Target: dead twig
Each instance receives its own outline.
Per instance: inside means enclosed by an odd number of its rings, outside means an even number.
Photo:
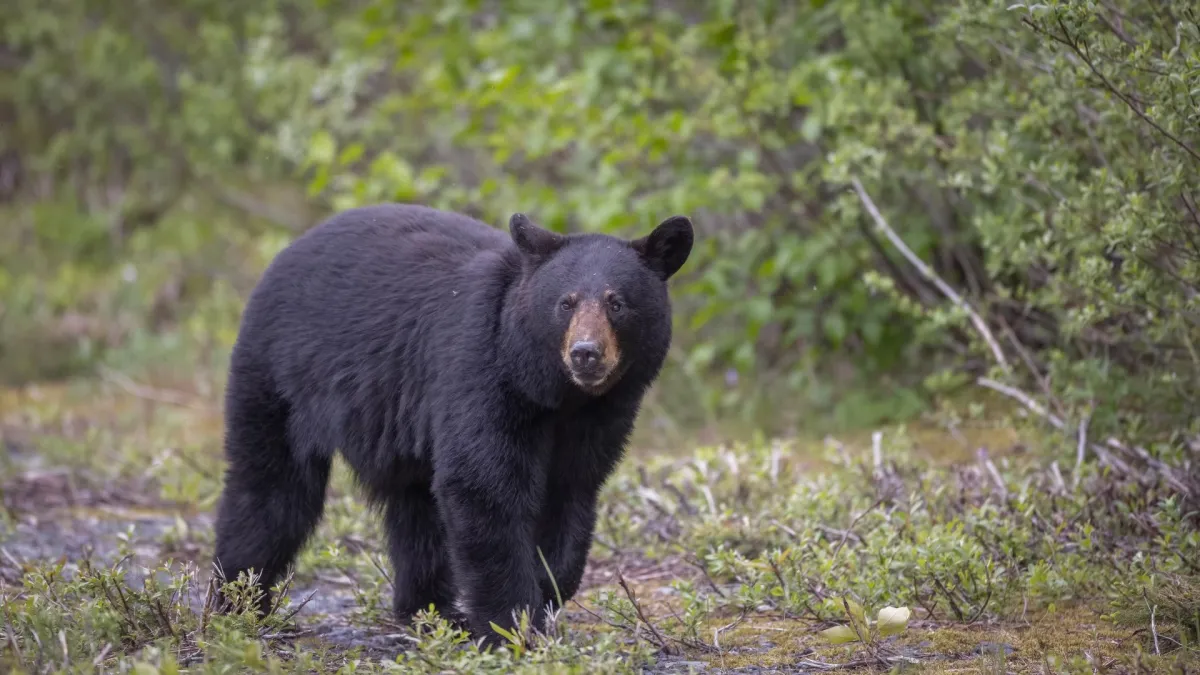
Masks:
[[[70,670],[70,660],[68,646],[65,631],[60,629],[57,636],[61,647],[63,658],[63,666],[64,670]]]
[[[1002,394],[1017,401],[1030,411],[1046,420],[1058,430],[1065,430],[1066,424],[1061,418],[1048,410],[1026,393],[1016,388],[986,377],[976,379],[977,384]]]
[[[1006,373],[1012,373],[1012,368],[1004,352],[982,316],[958,293],[943,280],[911,250],[887,222],[859,180],[855,177],[851,182],[857,195],[878,228],[912,265],[918,269],[948,299],[967,314],[979,335],[986,343],[996,363]],[[1066,433],[1067,425],[1061,416],[1048,409],[1024,391],[987,377],[979,377],[976,383],[1020,402],[1025,408],[1044,419],[1057,429]],[[1090,416],[1080,424],[1078,448],[1085,451],[1090,448],[1102,462],[1127,475],[1132,475],[1133,471],[1129,464],[1116,457],[1101,445],[1088,442],[1086,435],[1087,426],[1090,422]],[[1148,461],[1162,477],[1175,488],[1191,495],[1192,490],[1168,469]],[[1068,33],[1066,45],[1079,53],[1080,47],[1072,42]],[[1062,409],[1055,398],[1047,393],[1048,398],[1055,407]],[[1077,485],[1079,480],[1078,467],[1073,482]],[[1192,149],[1182,146],[1199,159]],[[1124,100],[1119,92],[1113,92]],[[1041,30],[1036,26],[1030,24],[1036,30]]]
[[[18,664],[23,662],[23,655],[13,630],[13,622],[7,604],[5,604],[5,625],[8,643],[17,659]]]
[[[286,615],[282,619],[281,623],[285,624],[291,620],[295,616],[307,605],[316,594],[318,590],[313,590],[308,596]]]
[[[987,589],[986,595],[983,602],[975,613],[970,618],[967,622],[969,624],[973,623],[981,618],[990,602],[993,592],[993,569],[990,563],[987,566],[987,575],[986,579]]]
[[[271,616],[275,615],[281,607],[283,601],[285,597],[290,590],[294,577],[294,570],[290,570],[280,585],[278,593],[274,597],[271,605],[266,615]],[[264,593],[267,590],[263,589]]]
[[[883,498],[878,499],[867,509],[854,518],[850,525],[845,531],[842,537],[836,545],[831,557],[831,563],[836,561],[838,555],[852,533],[854,528],[862,518],[877,508],[883,503]]]
[[[872,433],[872,450],[874,473],[874,478],[879,478],[882,474],[883,468],[882,441],[883,433],[877,430]]]
[[[105,644],[101,650],[93,660],[92,665],[96,668],[100,668],[107,657],[112,647],[111,642]]]
[[[1079,426],[1076,462],[1073,474],[1072,490],[1077,489],[1081,476],[1081,470],[1083,462],[1085,458],[1088,439],[1088,428],[1090,423],[1091,415],[1090,412],[1080,420]]]
[[[725,592],[721,590],[714,580],[711,576],[704,562],[693,554],[684,557],[684,561],[689,564],[698,569],[707,583],[717,595],[723,599],[727,597]]]
[[[629,626],[617,624],[607,619],[601,615],[581,604],[578,600],[573,598],[571,601],[580,609],[595,619],[613,628],[620,630],[628,630]]]
[[[664,653],[670,653],[669,642],[649,620],[645,614],[633,591],[628,584],[619,568],[617,570],[617,579],[620,586],[624,591],[634,610],[638,619],[644,624],[654,637],[655,642]]]
[[[1001,330],[1007,338],[1028,370],[1039,386],[1049,403],[1055,407],[1060,416],[1065,414],[1052,392],[1049,382],[1039,368],[1032,354],[1026,346],[1020,341],[1015,332],[1001,315],[998,320]]]
[[[1171,468],[1161,461],[1154,458],[1145,450],[1132,448],[1114,438],[1109,438],[1105,444],[1091,443],[1085,438],[1086,428],[1082,423],[1079,436],[1083,437],[1082,446],[1091,449],[1100,461],[1123,475],[1130,476],[1137,474],[1130,464],[1110,452],[1110,448],[1142,460],[1173,488],[1184,494],[1192,494],[1194,489],[1178,477]],[[1048,410],[1023,391],[988,378],[979,378],[976,383],[1016,400],[1027,409],[1045,420],[1058,430],[1066,432],[1067,426],[1063,419]]]
[[[796,661],[795,665],[820,670],[836,670],[877,666],[881,660],[888,665],[899,664],[897,663],[919,664],[920,660],[910,657],[896,655],[898,656],[875,656],[870,659],[860,659],[844,663],[828,663],[805,658]]]
[[[384,579],[387,582],[388,586],[394,588],[394,583],[389,573],[388,573],[375,555],[371,555],[367,557],[371,563]]]
[[[848,531],[817,524],[813,527],[823,533],[839,539],[849,536],[849,538],[860,544],[864,542],[861,536],[855,533]]]
[[[1143,597],[1147,606],[1150,610],[1150,627],[1153,639],[1156,656],[1161,654],[1158,635],[1156,625],[1156,612],[1157,606],[1151,604],[1145,591],[1143,588]]]
[[[1007,502],[1009,493],[1006,485],[994,462],[989,457],[986,449],[981,447],[977,452],[981,464],[990,477],[1000,493],[1001,499]]]
[[[104,379],[115,384],[127,393],[138,398],[180,407],[184,407],[204,412],[213,412],[214,408],[208,405],[197,403],[192,396],[180,392],[155,388],[139,384],[123,373],[101,365],[99,370]]]
[[[791,597],[790,588],[773,556],[767,554],[766,558],[770,566],[775,577],[778,582],[783,593],[783,599],[785,606],[790,604]],[[789,614],[788,609],[783,609],[785,616]]]
[[[714,636],[713,645],[718,652],[722,651],[719,641],[719,635],[724,631],[734,628],[745,620],[748,615],[748,610],[744,608],[743,609],[739,617],[733,621],[721,627],[714,629]]]
[[[912,580],[914,599],[926,612],[928,620],[937,621],[936,615],[933,609],[926,603],[925,599],[920,592],[915,576]],[[936,596],[934,599],[934,604],[936,607]]]
[[[965,622],[965,617],[958,605],[953,595],[936,575],[932,577],[935,584],[947,601],[959,622]]]
[[[1060,470],[1057,461],[1052,461],[1050,469],[1051,475],[1054,481],[1055,489],[1058,494],[1062,494],[1066,492],[1066,486]]]

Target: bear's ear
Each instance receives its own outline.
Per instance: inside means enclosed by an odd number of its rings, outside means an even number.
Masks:
[[[550,255],[559,249],[565,242],[566,238],[560,235],[534,225],[524,214],[516,213],[510,219],[509,226],[512,239],[520,251],[529,256],[536,258],[542,258]]]
[[[657,226],[653,232],[647,236],[630,242],[631,247],[638,252],[644,263],[659,275],[665,282],[683,266],[690,254],[693,245],[694,235],[692,223],[686,216],[675,216],[665,220]]]

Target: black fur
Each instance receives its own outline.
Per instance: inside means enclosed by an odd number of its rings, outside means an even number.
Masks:
[[[519,213],[510,220],[510,236],[468,217],[418,206],[381,205],[344,211],[300,237],[274,260],[248,301],[232,359],[226,396],[226,482],[218,513],[216,561],[228,580],[254,568],[266,589],[280,578],[320,519],[332,457],[339,449],[374,504],[382,506],[395,573],[395,613],[404,620],[432,603],[448,615],[458,601],[474,634],[497,639],[488,622],[512,627],[512,611],[526,606],[537,616],[556,596],[534,548],[540,545],[565,601],[577,591],[593,533],[597,493],[622,455],[643,396],[663,364],[671,340],[671,312],[665,281],[685,263],[692,246],[692,226],[684,217],[668,219],[649,236],[632,242],[601,235],[558,235],[537,227]],[[561,355],[569,314],[561,303],[566,294],[598,299],[607,291],[620,295],[621,306],[608,317],[621,349],[619,378],[600,396],[573,385]]]

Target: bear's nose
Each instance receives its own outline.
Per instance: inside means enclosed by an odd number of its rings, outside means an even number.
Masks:
[[[570,356],[572,364],[574,368],[584,370],[591,369],[597,366],[601,358],[601,353],[598,344],[592,341],[581,341],[574,344],[570,351]]]

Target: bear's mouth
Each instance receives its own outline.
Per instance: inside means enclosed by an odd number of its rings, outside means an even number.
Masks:
[[[578,387],[586,393],[593,395],[597,395],[605,393],[611,387],[613,371],[610,370],[599,373],[582,373],[571,370],[570,375],[572,382]]]

